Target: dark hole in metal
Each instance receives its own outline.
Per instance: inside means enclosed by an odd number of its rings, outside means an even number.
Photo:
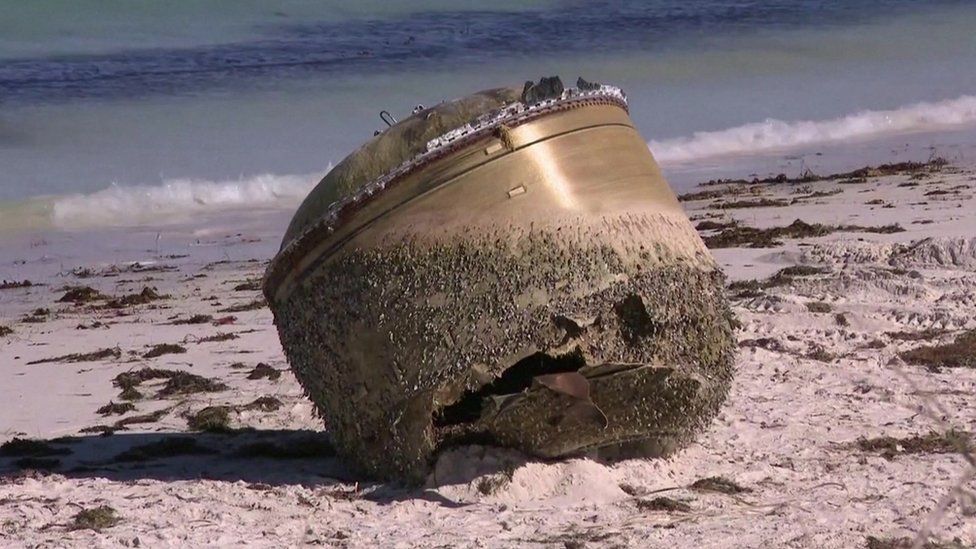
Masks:
[[[505,370],[500,377],[476,390],[468,391],[456,402],[442,409],[434,418],[434,427],[444,427],[476,422],[482,414],[485,399],[497,395],[506,395],[518,393],[530,388],[535,377],[543,375],[578,371],[587,364],[580,351],[577,350],[564,355],[553,356],[540,352],[527,357]]]

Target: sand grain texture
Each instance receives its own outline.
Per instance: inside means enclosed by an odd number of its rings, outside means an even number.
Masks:
[[[729,292],[740,324],[737,371],[728,402],[698,441],[667,460],[631,460],[609,466],[583,458],[548,463],[527,458],[514,451],[469,445],[442,453],[423,488],[409,488],[357,478],[337,458],[325,429],[285,363],[268,308],[259,307],[257,290],[240,282],[260,278],[263,264],[246,256],[210,264],[189,247],[163,269],[124,273],[131,281],[91,276],[83,282],[103,296],[139,295],[148,283],[169,300],[130,300],[119,309],[59,303],[65,280],[32,278],[33,286],[4,290],[0,323],[14,331],[0,339],[0,440],[45,439],[39,455],[0,455],[0,546],[65,545],[170,547],[194,545],[273,547],[315,544],[330,547],[859,547],[913,536],[970,467],[958,452],[963,436],[976,430],[976,368],[902,360],[932,355],[919,348],[943,348],[976,326],[976,205],[967,194],[926,196],[930,191],[971,184],[973,172],[940,165],[938,178],[913,178],[910,172],[864,171],[857,186],[833,178],[799,183],[773,180],[760,183],[749,199],[770,204],[747,208],[721,208],[730,198],[713,185],[701,200],[684,202],[706,238],[738,226],[765,229],[788,226],[796,220],[833,227],[882,227],[898,223],[905,232],[846,231],[777,234],[772,248],[719,248],[714,254],[737,287]],[[976,487],[970,475],[932,525],[933,542],[976,544]],[[115,376],[145,368],[185,372],[213,381],[203,393],[168,389],[166,376],[139,381],[133,407],[104,408],[119,399]],[[97,528],[77,527],[80,512],[105,507],[114,510]],[[85,362],[28,362],[101,350],[120,350]],[[163,354],[146,352],[159,344],[179,344],[186,352]],[[213,322],[232,306],[235,318],[215,327]],[[935,422],[925,411],[935,403],[944,419]],[[98,273],[106,266],[77,265]]]

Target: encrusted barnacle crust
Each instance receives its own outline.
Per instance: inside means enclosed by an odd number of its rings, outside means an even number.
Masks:
[[[323,263],[276,311],[276,324],[296,375],[324,416],[340,450],[370,474],[386,477],[422,476],[434,451],[441,445],[473,436],[549,458],[558,456],[618,446],[642,440],[659,441],[658,448],[686,443],[711,420],[729,388],[735,346],[730,313],[722,291],[721,275],[707,262],[674,265],[674,258],[634,246],[621,253],[619,247],[599,242],[608,235],[584,232],[568,239],[566,232],[557,229],[529,232],[513,240],[494,234],[429,243],[419,239],[368,249],[350,249]],[[439,415],[528,358],[545,352],[582,357],[575,366],[589,381],[592,402],[608,419],[606,427],[568,414],[575,399],[542,387],[526,386],[503,411],[483,410],[469,421],[442,422]]]
[[[733,320],[723,292],[722,275],[667,184],[645,143],[628,116],[624,93],[610,85],[583,83],[568,89],[552,78],[527,86],[520,102],[517,90],[491,90],[422,111],[387,130],[340,165],[342,169],[321,182],[299,210],[276,258],[269,265],[264,287],[286,355],[300,383],[323,416],[339,450],[364,472],[378,477],[420,480],[439,449],[472,441],[518,448],[532,455],[551,458],[585,453],[606,459],[665,454],[689,442],[717,413],[731,382],[734,351]]]

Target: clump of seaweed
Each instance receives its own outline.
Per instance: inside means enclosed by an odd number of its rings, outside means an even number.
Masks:
[[[103,349],[87,353],[76,353],[31,361],[26,364],[30,365],[56,362],[71,363],[97,361],[112,358],[121,358],[121,351],[118,347]]]
[[[726,194],[733,192],[729,189],[717,190],[711,189],[713,190],[706,190],[682,194],[677,197],[679,201],[691,201],[706,200],[720,198]]]
[[[16,281],[7,281],[5,278],[0,284],[0,290],[6,290],[13,289],[30,287],[34,285],[30,280]]]
[[[261,309],[267,307],[267,302],[263,299],[258,299],[248,302],[234,305],[218,310],[218,312],[227,313],[234,313],[243,312]]]
[[[706,492],[714,492],[731,495],[752,492],[752,489],[740,485],[731,480],[718,476],[713,477],[709,477],[697,480],[689,487],[695,490]]]
[[[738,224],[737,220],[732,220],[725,222],[721,222],[709,220],[699,222],[694,228],[699,231],[712,230],[721,230],[737,226]]]
[[[118,420],[112,427],[114,430],[125,429],[128,425],[150,423],[155,423],[164,417],[171,409],[162,409],[149,413],[136,416],[132,416]]]
[[[970,435],[962,431],[950,430],[944,433],[930,432],[924,435],[919,435],[903,438],[884,436],[870,439],[862,438],[857,440],[856,445],[862,451],[879,453],[887,459],[891,459],[898,455],[917,454],[939,454],[968,452],[971,446]]]
[[[107,296],[88,286],[76,286],[72,287],[68,287],[65,294],[56,302],[78,304],[87,303],[95,301],[107,299]]]
[[[779,199],[760,198],[753,200],[743,200],[718,204],[715,207],[719,209],[740,209],[749,208],[772,207],[784,207],[790,205],[790,201]]]
[[[154,358],[168,354],[181,354],[186,352],[185,348],[177,344],[157,344],[150,349],[149,351],[142,355],[142,357],[147,359]]]
[[[88,529],[96,531],[100,531],[114,526],[121,522],[121,518],[115,509],[106,505],[102,505],[94,508],[84,509],[75,515],[72,522],[69,526],[69,530],[75,530]]]
[[[739,179],[729,179],[711,180],[701,184],[702,186],[721,185],[743,185],[798,183],[810,183],[819,181],[838,180],[842,183],[861,183],[866,182],[867,178],[894,175],[911,175],[913,179],[920,179],[927,176],[933,172],[938,172],[948,165],[948,161],[940,156],[925,162],[906,162],[883,164],[875,167],[867,166],[848,172],[843,172],[820,176],[807,169],[797,177],[790,177],[782,173],[772,177],[764,178],[755,178],[751,180]]]
[[[976,368],[976,330],[969,330],[958,335],[951,343],[940,345],[925,345],[900,353],[900,357],[909,364],[923,366],[930,369],[963,367],[968,368]]]
[[[638,510],[655,512],[684,513],[691,511],[691,506],[686,503],[666,497],[657,497],[649,500],[643,499],[638,499],[636,503]]]
[[[45,322],[50,319],[51,311],[46,308],[38,308],[22,318],[22,322],[27,323],[41,323]]]
[[[735,281],[728,285],[728,289],[733,293],[733,298],[751,298],[763,295],[763,290],[775,287],[784,286],[793,282],[795,278],[826,274],[830,272],[828,268],[805,265],[796,265],[783,268],[767,279],[762,281],[754,279]]]
[[[825,347],[819,344],[814,344],[810,352],[808,352],[805,356],[810,359],[822,362],[829,363],[833,361],[837,358],[834,354],[827,351]]]
[[[237,339],[240,337],[236,334],[231,332],[225,333],[218,333],[214,335],[210,336],[206,336],[197,340],[196,343],[220,342]]]
[[[133,447],[115,456],[113,461],[120,462],[141,462],[157,459],[189,455],[199,455],[216,453],[211,449],[200,445],[195,438],[181,436],[164,438],[157,441]]]
[[[915,545],[915,540],[907,537],[893,538],[880,538],[873,536],[868,536],[866,542],[866,549],[912,549]],[[921,545],[921,549],[964,549],[967,547],[955,540],[954,541],[945,543],[931,541],[927,541]]]
[[[235,291],[260,291],[262,288],[260,279],[251,279],[237,285],[232,289]]]
[[[774,227],[763,229],[738,225],[724,230],[717,234],[703,237],[706,246],[713,249],[735,247],[761,248],[778,246],[782,244],[781,238],[805,238],[825,236],[835,232],[866,232],[884,234],[903,232],[904,228],[897,224],[873,227],[869,226],[849,225],[830,226],[816,223],[811,224],[798,219],[789,225],[781,227]]]
[[[135,405],[130,402],[117,403],[110,401],[109,404],[103,406],[97,409],[96,413],[103,416],[114,415],[123,415],[135,409]]]
[[[183,371],[176,371],[167,381],[157,395],[161,397],[168,397],[176,395],[182,395],[205,392],[219,392],[227,389],[226,385],[220,382],[195,374],[190,373]]]
[[[816,302],[809,302],[805,304],[808,311],[814,313],[829,313],[833,310],[830,304],[823,302],[818,301]]]
[[[895,340],[904,341],[910,341],[931,340],[946,334],[945,330],[931,328],[920,331],[914,332],[907,331],[891,332],[885,332],[885,335]]]
[[[783,344],[778,340],[770,337],[766,337],[762,338],[750,339],[740,341],[738,346],[746,348],[761,348],[776,352],[787,352],[787,350]]]
[[[0,325],[0,337],[4,337],[13,334],[14,332],[12,329],[6,326]]]
[[[114,384],[120,388],[133,387],[137,386],[146,381],[157,379],[167,379],[177,374],[178,370],[172,370],[152,368],[142,368],[142,369],[119,373],[114,379]]]
[[[247,379],[252,380],[256,380],[264,378],[274,381],[281,377],[281,372],[265,363],[258,363],[256,367],[248,374]]]
[[[244,411],[257,410],[267,412],[277,411],[283,404],[278,398],[271,396],[262,396],[247,404],[238,407],[238,409]]]
[[[172,322],[173,325],[183,325],[204,324],[213,321],[213,316],[205,314],[195,314],[191,316],[184,319],[177,319]]]
[[[104,308],[112,308],[117,309],[137,305],[146,304],[155,301],[169,298],[169,295],[161,295],[153,288],[146,286],[141,292],[124,295],[110,300],[104,305]]]
[[[195,431],[218,432],[226,432],[230,430],[230,414],[231,408],[227,406],[208,406],[195,413],[187,417],[187,424],[190,429]]]

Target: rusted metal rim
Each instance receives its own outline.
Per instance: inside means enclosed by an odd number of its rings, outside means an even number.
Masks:
[[[512,129],[553,113],[595,105],[612,105],[628,111],[626,96],[619,88],[603,85],[596,89],[590,90],[567,89],[558,97],[530,106],[514,103],[498,110],[499,114],[478,124],[450,131],[428,142],[427,150],[380,177],[362,186],[358,192],[331,205],[325,213],[282,248],[268,266],[263,285],[264,293],[269,300],[274,300],[279,287],[303,257],[355,216],[357,212],[410,175],[425,167],[482,139],[493,136],[501,127]]]

